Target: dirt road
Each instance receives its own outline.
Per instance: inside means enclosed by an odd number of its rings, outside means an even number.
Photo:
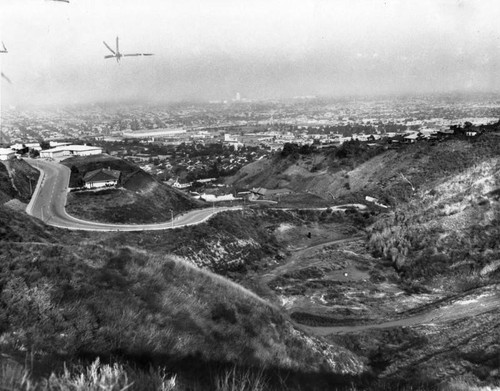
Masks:
[[[451,298],[446,305],[438,306],[423,313],[408,317],[382,323],[353,326],[343,326],[313,327],[295,323],[298,327],[311,333],[317,335],[342,334],[377,329],[396,327],[414,326],[419,324],[432,325],[439,323],[455,320],[467,317],[471,317],[494,310],[500,306],[500,285],[494,285],[476,290],[466,297],[461,297],[455,301]]]

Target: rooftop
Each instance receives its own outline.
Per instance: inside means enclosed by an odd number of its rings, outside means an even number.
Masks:
[[[101,168],[102,169],[97,169],[86,173],[82,179],[86,182],[94,181],[92,182],[100,181],[113,180],[117,180],[120,178],[121,172],[118,170],[105,169]]]

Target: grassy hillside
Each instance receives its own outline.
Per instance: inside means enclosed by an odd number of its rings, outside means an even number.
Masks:
[[[308,192],[337,203],[352,201],[363,201],[366,195],[378,198],[381,203],[393,206],[411,199],[415,191],[425,184],[433,183],[468,168],[488,158],[496,156],[499,151],[499,137],[494,134],[485,134],[473,141],[455,139],[442,142],[422,142],[400,146],[396,149],[385,150],[381,148],[371,150],[364,146],[352,147],[346,152],[341,149],[327,149],[304,155],[298,154],[285,156],[278,154],[271,159],[258,161],[242,168],[238,174],[229,179],[229,183],[237,187],[254,187],[281,188],[286,187],[300,193]]]
[[[121,171],[120,186],[116,189],[108,189],[97,191],[72,192],[68,194],[67,211],[73,216],[94,221],[117,223],[150,223],[168,221],[171,217],[171,209],[177,214],[200,206],[202,204],[179,191],[156,180],[148,174],[133,164],[124,160],[105,155],[87,157],[73,157],[62,162],[72,169],[72,177],[69,183],[77,183],[87,172],[100,168],[109,168]]]
[[[327,218],[330,223],[346,223],[342,227],[342,231],[348,231],[346,235],[356,232],[351,217],[343,215],[331,215],[326,212],[320,214],[304,211],[290,211],[247,209],[240,211],[219,213],[206,222],[198,225],[165,231],[137,232],[125,232],[102,236],[100,243],[109,247],[126,245],[146,250],[154,254],[172,254],[187,260],[197,266],[228,277],[241,283],[254,273],[263,271],[273,267],[285,256],[288,243],[279,232],[281,224],[289,224],[301,227],[302,232],[291,240],[294,244],[301,243],[305,245],[323,240],[335,232],[323,232],[332,229],[332,225],[322,224]],[[308,231],[314,234],[312,239],[307,237]]]
[[[347,350],[307,336],[294,328],[281,311],[240,287],[211,273],[170,257],[135,248],[128,244],[107,246],[100,240],[103,235],[68,232],[54,228],[46,229],[39,221],[0,207],[1,221],[5,223],[0,250],[0,319],[1,351],[20,358],[25,350],[34,352],[34,361],[47,366],[60,360],[73,361],[79,358],[112,357],[133,362],[161,364],[182,369],[184,360],[199,368],[200,376],[214,365],[260,366],[302,373],[323,373],[321,382],[333,375],[359,374],[364,368],[363,362]]]
[[[267,159],[263,159],[245,166],[235,175],[227,179],[227,183],[241,188],[263,187],[272,189],[277,188],[288,188],[298,193],[312,193],[331,202],[333,197],[348,193],[349,182],[347,173],[359,165],[375,156],[384,152],[384,147],[371,148],[365,144],[350,140],[338,148],[333,147],[320,150],[313,148],[297,148],[285,146],[284,150]]]
[[[17,159],[12,159],[12,160],[0,162],[0,205],[10,200],[15,198],[25,203],[28,203],[31,197],[31,192],[34,191],[40,172],[32,167],[23,160]]]
[[[271,189],[278,188],[289,188],[297,192],[304,192],[310,188],[309,183],[310,183],[325,177],[325,171],[317,168],[327,164],[328,158],[325,154],[317,153],[318,154],[302,155],[295,157],[283,157],[278,154],[272,158],[260,160],[249,164],[238,171],[238,173],[226,180],[228,184],[244,188],[262,187]]]
[[[376,223],[373,227],[370,239],[370,245],[373,252],[392,261],[398,269],[409,279],[427,281],[434,280],[452,290],[462,289],[471,284],[483,284],[489,281],[500,281],[498,262],[500,251],[498,240],[500,236],[500,204],[498,195],[500,187],[500,160],[496,157],[487,159],[449,177],[440,184],[430,183],[422,187],[407,204],[402,204],[391,213]],[[456,277],[451,280],[445,281],[451,275]]]
[[[136,386],[149,366],[166,368],[166,372],[151,370],[148,378],[154,390],[177,373],[179,390],[230,389],[217,386],[232,377],[241,388],[245,377],[258,382],[262,372],[267,386],[250,386],[246,389],[333,389],[337,382],[351,389],[464,389],[499,384],[499,313],[495,300],[500,282],[500,154],[500,137],[485,134],[473,142],[464,140],[406,145],[398,149],[363,153],[359,158],[327,153],[283,156],[260,178],[256,169],[254,179],[327,195],[341,201],[362,199],[369,194],[391,205],[390,210],[343,213],[254,209],[221,214],[201,225],[161,232],[111,233],[69,232],[47,227],[36,220],[0,207],[0,349],[22,362],[26,350],[34,352],[36,367],[44,377],[66,359],[71,371],[90,375],[91,371],[78,369],[78,360],[88,365],[98,356],[116,364],[124,388],[123,372]],[[395,327],[312,337],[313,327],[298,331],[290,319],[305,325],[341,326],[415,317],[425,319]],[[274,306],[212,272],[228,276],[274,302]],[[148,177],[136,171],[137,187],[119,191],[140,191]],[[466,311],[473,306],[489,309],[472,315]],[[424,317],[431,310],[443,317]]]
[[[17,194],[17,192],[12,185],[12,182],[8,172],[7,168],[3,162],[0,162],[0,203],[2,204],[14,198]]]
[[[289,265],[278,268],[268,275],[269,286],[278,296],[296,321],[304,324],[329,326],[370,323],[425,314],[429,309],[441,307],[446,299],[455,304],[449,309],[452,319],[437,318],[420,323],[377,330],[331,335],[329,339],[363,356],[378,378],[375,389],[385,383],[385,389],[397,389],[402,384],[422,385],[422,389],[470,389],[500,385],[499,368],[499,311],[496,306],[478,315],[471,314],[465,303],[477,303],[477,308],[484,308],[481,298],[498,291],[500,280],[500,137],[494,134],[485,134],[474,140],[456,139],[433,144],[424,142],[384,151],[361,163],[334,169],[332,165],[319,172],[304,172],[304,163],[309,157],[294,159],[280,157],[277,172],[259,174],[256,169],[252,173],[254,180],[265,179],[269,185],[293,171],[295,175],[288,185],[298,191],[307,191],[331,195],[337,202],[364,201],[364,195],[374,196],[391,207],[370,218],[374,224],[367,229],[367,240],[295,252]],[[251,182],[250,174],[238,180]],[[324,166],[330,158],[323,151]]]

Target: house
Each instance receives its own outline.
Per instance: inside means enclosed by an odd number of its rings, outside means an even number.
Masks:
[[[196,180],[196,182],[203,183],[207,183],[211,182],[216,181],[216,178],[206,178],[204,179],[200,179]]]
[[[413,143],[418,140],[420,136],[419,135],[418,133],[412,133],[403,137],[405,142]]]
[[[287,188],[275,189],[268,189],[260,187],[261,188],[254,188],[249,191],[254,195],[249,197],[252,200],[260,198],[265,199],[269,199],[278,198],[278,199],[283,195],[285,195],[293,193],[293,191]]]
[[[9,148],[0,148],[0,160],[2,160],[4,161],[12,159],[15,155],[15,151]]]
[[[197,197],[194,198],[198,198],[203,200],[207,202],[214,202],[231,201],[240,199],[242,198],[236,198],[231,194],[216,195],[203,193]]]
[[[184,189],[188,188],[193,184],[191,183],[180,183],[178,179],[178,178],[174,180],[171,178],[170,180],[166,182],[169,185],[176,188],[180,189]]]
[[[121,174],[121,172],[117,170],[105,169],[101,168],[101,169],[94,170],[86,173],[83,178],[86,188],[95,188],[115,186],[118,184]]]
[[[21,150],[27,148],[30,150],[32,150],[32,149],[40,151],[42,149],[39,143],[17,143],[11,145],[11,149],[15,150],[16,151]]]

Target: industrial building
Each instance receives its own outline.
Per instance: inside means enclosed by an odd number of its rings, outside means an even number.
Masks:
[[[6,161],[14,157],[15,155],[15,151],[9,148],[0,148],[0,160]]]
[[[102,153],[102,148],[93,146],[81,145],[66,145],[40,151],[40,157],[45,158],[60,159],[69,156],[84,156],[97,155]]]

